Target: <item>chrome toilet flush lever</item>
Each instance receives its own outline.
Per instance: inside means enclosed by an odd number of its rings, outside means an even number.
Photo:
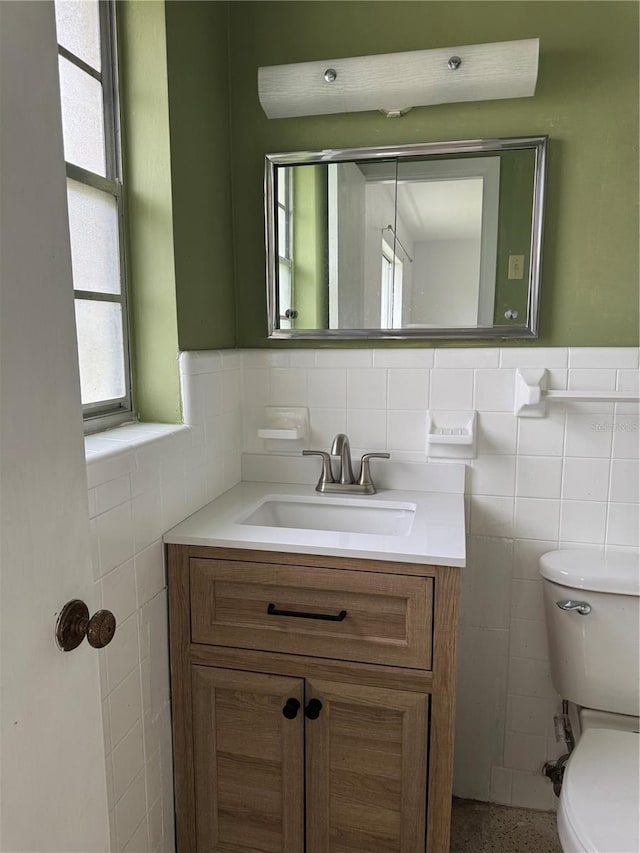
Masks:
[[[590,614],[592,610],[591,606],[588,602],[578,601],[569,599],[565,600],[557,601],[556,604],[561,610],[568,611],[577,611],[580,615],[585,616]]]
[[[346,492],[354,494],[376,494],[376,488],[371,477],[370,460],[374,458],[390,459],[390,454],[385,452],[376,452],[366,453],[362,456],[360,473],[357,483],[354,477],[352,466],[349,438],[346,434],[340,433],[335,436],[330,452],[311,450],[302,450],[302,456],[309,456],[316,455],[322,457],[322,472],[315,490],[322,493],[335,493]],[[331,464],[331,457],[340,458],[340,468],[337,482],[334,477]]]

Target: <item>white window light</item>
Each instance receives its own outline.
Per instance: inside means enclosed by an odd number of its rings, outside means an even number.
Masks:
[[[391,117],[400,116],[413,107],[445,103],[525,97],[534,95],[538,71],[539,39],[523,40],[325,60],[259,68],[258,77],[259,99],[268,119],[374,110],[379,110]]]
[[[88,432],[132,419],[124,253],[124,238],[115,29],[115,5],[113,0],[55,0],[65,160],[67,164],[67,191],[82,405]]]
[[[277,195],[278,217],[277,224],[279,279],[281,283],[279,293],[279,304],[280,328],[287,329],[293,328],[293,321],[298,317],[294,307],[293,223],[293,205],[292,170],[285,169],[277,183]]]

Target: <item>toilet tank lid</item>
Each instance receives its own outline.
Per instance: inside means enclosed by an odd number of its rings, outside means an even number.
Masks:
[[[571,588],[627,595],[640,596],[640,560],[638,552],[604,551],[597,551],[586,549],[568,549],[548,552],[540,558],[540,573],[546,579]]]

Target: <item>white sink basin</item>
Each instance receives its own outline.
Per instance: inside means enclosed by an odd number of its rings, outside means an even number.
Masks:
[[[337,497],[307,497],[302,500],[299,496],[269,495],[245,517],[237,520],[239,524],[265,527],[288,528],[392,536],[408,536],[415,520],[416,507],[414,503]]]

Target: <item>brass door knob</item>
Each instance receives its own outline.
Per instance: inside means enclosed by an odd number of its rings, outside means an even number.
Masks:
[[[113,614],[107,610],[98,610],[90,619],[88,609],[85,603],[80,600],[72,600],[65,605],[60,613],[56,627],[56,640],[61,650],[70,651],[78,647],[86,636],[90,645],[95,648],[103,648],[112,640],[116,629],[116,620]]]

